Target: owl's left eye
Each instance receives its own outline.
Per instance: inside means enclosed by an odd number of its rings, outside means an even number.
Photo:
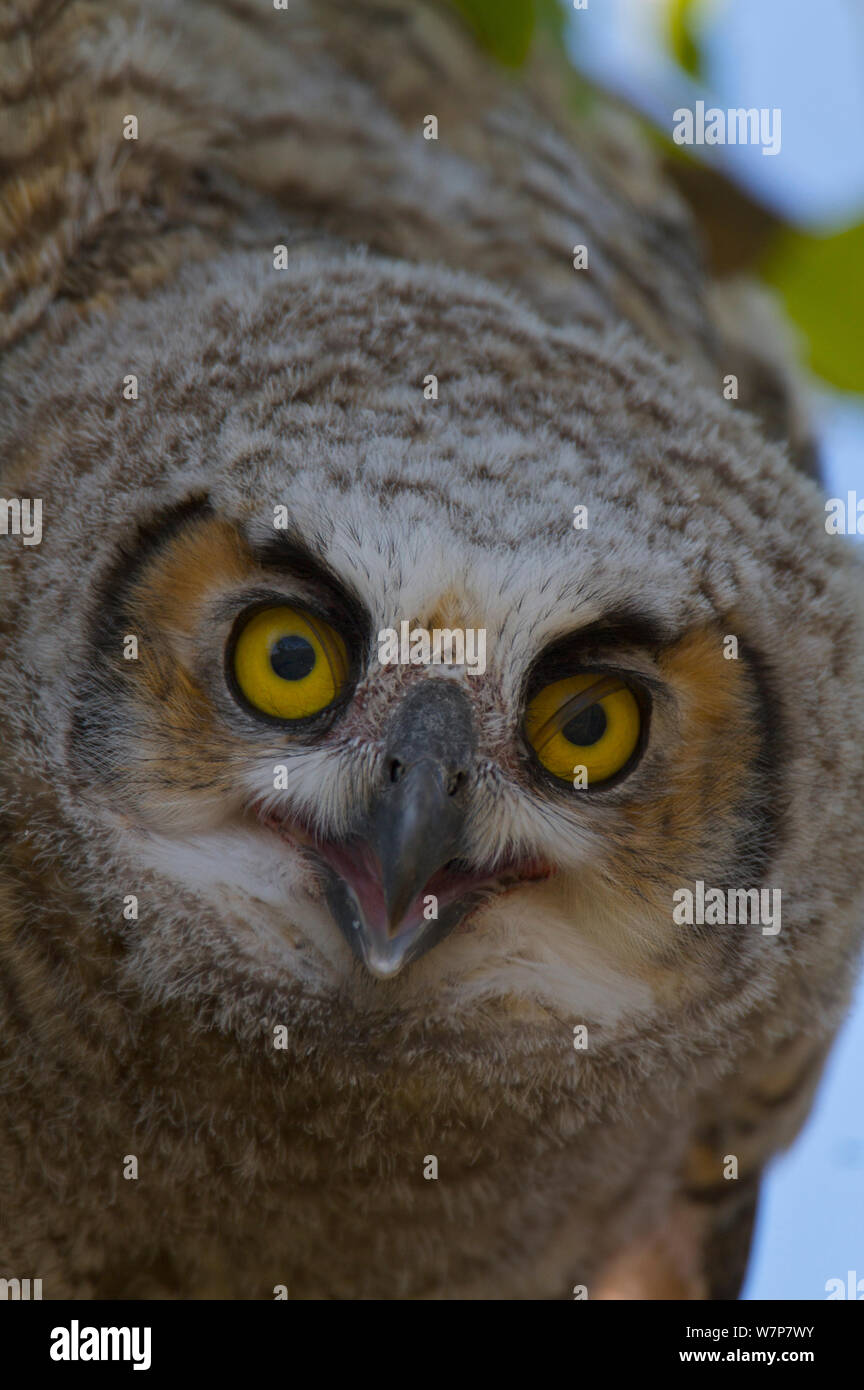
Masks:
[[[348,654],[342,637],[321,618],[287,605],[279,605],[258,610],[242,627],[233,652],[234,676],[242,694],[253,707],[271,717],[287,720],[307,718],[324,710],[337,698],[347,682],[349,667]]]
[[[595,672],[584,673],[551,683],[538,692],[529,702],[524,721],[525,734],[542,765],[559,779],[571,781],[577,767],[585,767],[588,786],[607,780],[624,767],[636,750],[641,728],[640,706],[630,688],[618,676]]]

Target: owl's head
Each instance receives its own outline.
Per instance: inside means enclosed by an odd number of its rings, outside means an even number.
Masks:
[[[62,771],[62,816],[81,831],[81,873],[101,922],[120,923],[155,991],[216,996],[230,1013],[289,997],[298,1011],[335,996],[364,1013],[462,1019],[481,1007],[539,1028],[582,1022],[608,1035],[640,1020],[775,990],[795,938],[858,885],[842,847],[861,769],[862,649],[851,559],[824,533],[817,494],[733,407],[623,332],[553,329],[498,291],[457,276],[361,258],[300,261],[287,284],[252,255],[237,255],[156,299],[82,331],[69,348],[85,381],[66,433],[38,417],[38,388],[20,410],[41,459],[28,484],[45,497],[44,552],[20,580],[21,747],[38,723]],[[698,881],[717,888],[782,888],[784,931],[775,939],[741,925],[714,932],[673,921],[673,893]],[[467,634],[467,660],[430,660],[421,633]],[[134,369],[140,396],[124,403],[117,382]],[[810,792],[828,776],[833,797],[814,803]],[[137,917],[121,923],[127,896],[137,897]]]

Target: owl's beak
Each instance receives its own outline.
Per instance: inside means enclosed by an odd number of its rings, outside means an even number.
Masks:
[[[385,789],[375,808],[372,843],[381,867],[381,880],[386,906],[388,933],[391,937],[397,933],[411,904],[440,868],[456,856],[461,840],[465,817],[465,805],[459,781],[463,774],[454,774],[442,759],[429,756],[405,768],[403,763],[393,779],[395,785]]]
[[[414,689],[401,703],[386,741],[382,780],[360,836],[340,846],[321,847],[332,873],[328,875],[327,896],[331,911],[355,953],[378,978],[388,978],[443,939],[478,900],[479,874],[460,872],[454,863],[463,847],[475,747],[472,711],[468,696],[450,680],[429,678]]]

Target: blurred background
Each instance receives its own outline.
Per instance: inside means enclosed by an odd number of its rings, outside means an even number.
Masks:
[[[826,496],[864,495],[864,4],[857,0],[698,0],[453,0],[486,47],[504,64],[517,69],[528,60],[535,40],[554,44],[569,61],[568,83],[575,107],[590,105],[595,86],[612,93],[639,116],[700,223],[711,262],[719,272],[753,272],[774,288],[800,337],[800,355],[811,376]],[[864,987],[859,988],[856,1006],[834,1049],[810,1120],[796,1143],[767,1175],[744,1299],[825,1299],[827,1281],[864,1282]],[[780,108],[782,144],[777,156],[765,156],[757,145],[676,146],[671,138],[675,108],[694,107],[698,100],[719,108]]]

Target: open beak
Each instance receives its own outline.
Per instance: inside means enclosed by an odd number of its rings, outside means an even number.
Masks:
[[[383,777],[362,832],[343,843],[318,845],[317,853],[324,862],[328,905],[354,952],[377,977],[388,978],[441,940],[480,899],[481,890],[489,885],[489,876],[460,870],[456,862],[464,849],[467,809],[474,769],[475,739],[470,701],[465,693],[450,680],[430,679],[417,686],[401,703],[385,746]]]
[[[467,865],[469,807],[476,773],[476,744],[471,703],[465,691],[447,678],[429,678],[415,686],[399,705],[385,744],[381,779],[368,810],[354,832],[340,841],[323,840],[296,824],[270,814],[263,819],[270,828],[301,844],[323,878],[328,908],[356,957],[379,979],[390,978],[445,938],[484,898],[532,880],[548,878],[554,871],[544,860],[515,858],[476,870]]]

